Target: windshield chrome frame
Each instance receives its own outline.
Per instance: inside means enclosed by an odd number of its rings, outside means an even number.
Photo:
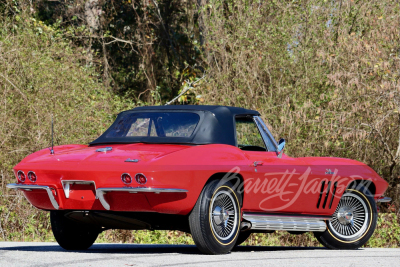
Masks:
[[[268,128],[263,121],[260,116],[253,116],[254,120],[262,136],[264,142],[267,147],[267,138],[269,138],[272,142],[275,147],[276,151],[273,152],[276,152],[278,151],[278,144],[275,139],[272,135]]]

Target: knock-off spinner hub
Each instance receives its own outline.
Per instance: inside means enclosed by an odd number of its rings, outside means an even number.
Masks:
[[[351,208],[347,207],[341,207],[338,212],[337,215],[339,222],[344,225],[352,224],[353,226],[353,213]]]
[[[216,206],[213,212],[213,214],[214,220],[217,225],[222,225],[220,224],[225,223],[226,225],[228,218],[229,220],[229,214],[228,212],[224,207],[222,208],[218,206]]]

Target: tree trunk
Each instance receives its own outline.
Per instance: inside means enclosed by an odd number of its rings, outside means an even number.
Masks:
[[[90,34],[91,36],[95,33],[100,29],[100,22],[99,18],[101,14],[102,11],[99,2],[99,0],[89,0],[85,3],[84,8],[84,16],[87,24],[89,28]],[[93,56],[91,48],[93,42],[92,38],[90,38],[87,50],[87,54],[88,56],[86,64],[87,66],[91,66],[93,63]]]

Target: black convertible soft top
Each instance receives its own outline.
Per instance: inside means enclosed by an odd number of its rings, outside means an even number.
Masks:
[[[235,116],[241,115],[260,116],[259,112],[252,110],[242,108],[225,106],[197,105],[169,105],[167,106],[149,106],[139,107],[126,111],[120,113],[111,127],[97,139],[90,143],[90,145],[117,143],[136,143],[140,142],[147,143],[173,143],[198,145],[205,144],[226,144],[236,146],[235,129]],[[193,133],[190,137],[146,137],[148,136],[135,137],[113,138],[107,137],[108,132],[112,129],[119,119],[128,113],[142,113],[145,112],[189,112],[198,114],[200,118],[199,122]]]

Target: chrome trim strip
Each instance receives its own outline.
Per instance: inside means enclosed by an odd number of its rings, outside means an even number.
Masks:
[[[139,187],[123,187],[121,188],[99,188],[96,190],[96,194],[101,203],[106,210],[110,210],[110,206],[106,200],[105,201],[104,195],[108,192],[126,192],[133,193],[144,192],[157,193],[155,194],[164,193],[185,193],[189,191],[184,189],[164,188],[159,188]]]
[[[48,187],[50,186],[33,185],[29,185],[13,184],[9,184],[5,187],[12,189],[16,189],[17,190],[19,189],[28,191],[35,190],[46,190],[46,191],[48,194],[50,201],[55,209],[59,210],[59,206],[52,192],[52,188]]]
[[[286,214],[268,213],[258,213],[254,212],[250,213],[251,212],[246,213],[245,211],[244,215],[249,216],[271,217],[275,217],[292,218],[312,219],[323,220],[331,220],[331,216],[319,215],[306,215],[302,214],[300,215]]]
[[[378,202],[384,203],[389,202],[393,200],[389,197],[385,197],[378,199],[377,202]]]
[[[298,231],[305,231],[322,232],[326,230],[326,225],[325,220],[327,220],[327,217],[313,217],[301,216],[277,215],[255,214],[248,214],[244,213],[243,218],[251,223],[251,230],[275,230]]]
[[[70,188],[70,184],[93,184],[96,191],[96,185],[94,181],[80,180],[61,180],[61,181],[65,195],[65,196],[68,200],[69,196]]]

